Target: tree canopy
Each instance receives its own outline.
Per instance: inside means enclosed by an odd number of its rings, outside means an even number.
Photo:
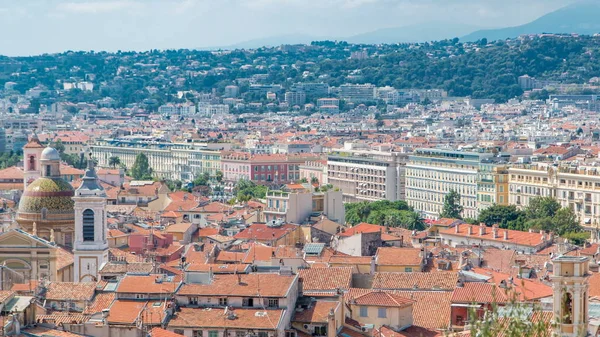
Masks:
[[[444,198],[444,203],[442,211],[440,214],[440,218],[447,218],[462,219],[462,215],[463,207],[460,203],[461,198],[459,193],[455,190],[451,190]]]
[[[405,201],[394,201],[382,200],[374,202],[367,202],[349,203],[345,204],[346,216],[346,222],[354,225],[363,222],[385,226],[406,228],[412,230],[421,230],[425,229],[425,224],[423,220]]]
[[[130,172],[132,177],[136,180],[149,180],[153,179],[152,170],[149,164],[147,156],[143,153],[139,153],[136,157],[133,165]]]
[[[521,210],[517,209],[514,205],[505,206],[501,205],[494,205],[480,212],[478,220],[489,226],[496,224],[503,228],[526,231],[530,229],[541,230],[548,232],[553,232],[558,235],[568,239],[575,243],[582,243],[588,237],[588,233],[584,232],[574,211],[570,208],[561,206],[557,200],[551,197],[543,197],[539,196],[531,199],[528,206]]]

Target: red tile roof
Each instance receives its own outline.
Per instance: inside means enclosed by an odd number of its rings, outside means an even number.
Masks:
[[[430,272],[426,273],[422,272],[379,272],[374,275],[372,286],[373,289],[406,290],[443,290],[452,291],[456,286],[458,279],[458,272]]]
[[[417,248],[408,248],[386,247],[379,247],[376,253],[376,264],[382,266],[388,265],[395,266],[419,266],[423,263],[422,251]]]
[[[372,291],[365,294],[355,297],[351,300],[351,304],[363,306],[374,306],[397,307],[405,307],[413,305],[414,301],[410,299],[401,296],[386,292],[380,291]]]
[[[237,308],[232,311],[235,318],[231,319],[229,316],[224,314],[224,309],[220,308],[181,308],[173,317],[169,322],[168,328],[203,328],[236,329],[242,329],[246,330],[251,329],[272,330],[276,329],[280,326],[284,311],[279,309],[273,310],[268,310],[246,309]]]
[[[488,227],[485,228],[485,234],[479,236],[479,225],[475,225],[461,224],[457,234],[456,228],[452,228],[440,231],[440,234],[444,234],[465,237],[503,242],[507,242],[524,246],[536,247],[542,243],[542,238],[544,234],[537,232],[528,232],[504,229],[497,229],[497,238],[494,238],[492,228]],[[508,240],[504,240],[504,233],[508,231]],[[468,228],[471,227],[471,235],[468,234]]]
[[[173,294],[179,287],[179,282],[168,282],[162,280],[162,275],[154,274],[145,276],[131,275],[127,275],[120,281],[116,291],[118,293],[132,293],[155,294]]]
[[[289,291],[296,280],[295,274],[291,276],[274,274],[240,274],[236,275],[228,274],[221,274],[215,275],[211,284],[184,284],[178,292],[178,295],[201,295],[224,296],[254,296],[258,294],[265,297],[284,297]]]
[[[340,267],[336,268],[329,268],[323,269],[319,268],[313,269],[303,269],[298,273],[302,286],[303,294],[308,295],[315,296],[319,294],[330,294],[331,292],[335,293],[336,289],[345,290],[351,288],[352,278],[352,272],[353,268],[347,267]]]

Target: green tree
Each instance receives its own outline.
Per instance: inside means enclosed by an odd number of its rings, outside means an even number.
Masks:
[[[463,207],[460,203],[461,198],[459,193],[455,190],[451,190],[444,198],[444,203],[442,211],[440,214],[440,218],[447,218],[462,219],[462,215]]]
[[[552,230],[559,235],[563,235],[567,233],[574,233],[582,231],[579,221],[576,215],[572,209],[568,207],[565,207],[558,210],[555,214],[553,218],[553,226]]]
[[[111,167],[115,168],[121,164],[120,158],[116,156],[111,156],[108,163]]]
[[[51,147],[52,147],[58,151],[60,155],[61,154],[64,153],[65,149],[65,148],[64,144],[63,144],[61,139],[57,139],[57,140],[51,143]]]
[[[209,175],[207,172],[205,172],[195,178],[193,182],[193,185],[196,186],[204,186],[208,185]]]
[[[525,210],[528,219],[536,219],[548,217],[553,217],[555,214],[561,207],[560,203],[555,199],[551,197],[545,197],[537,196],[539,197],[532,198],[529,203]]]
[[[223,178],[223,172],[219,170],[215,173],[215,178],[219,183],[222,182]]]
[[[493,205],[481,211],[479,215],[478,221],[484,223],[488,226],[493,226],[491,225],[498,224],[502,228],[510,228],[520,217],[524,215],[523,211],[518,210],[515,205],[510,205],[506,206],[502,205]]]
[[[311,184],[319,184],[319,181],[317,177],[311,177]]]
[[[147,156],[143,153],[139,153],[136,157],[133,165],[131,169],[131,176],[136,180],[152,180],[152,170],[149,164]]]

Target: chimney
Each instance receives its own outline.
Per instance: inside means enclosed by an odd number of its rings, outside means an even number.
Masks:
[[[492,232],[494,240],[496,238],[498,238],[498,225],[496,224],[495,223],[492,227]]]
[[[333,308],[329,310],[328,317],[327,337],[336,337],[337,335],[337,326],[335,316],[335,312]]]
[[[507,241],[508,239],[508,230],[505,230],[504,233],[504,240]]]
[[[480,223],[479,228],[479,235],[482,236],[486,234],[486,227],[484,223]]]
[[[460,231],[460,224],[456,224],[455,229],[455,233],[459,233]]]
[[[370,269],[370,274],[373,275],[375,274],[376,268],[376,258],[374,255],[371,260]]]
[[[472,235],[472,227],[471,225],[467,225],[467,233],[469,236]]]

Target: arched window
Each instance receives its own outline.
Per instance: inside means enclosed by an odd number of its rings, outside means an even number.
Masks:
[[[51,165],[46,165],[45,168],[45,175],[48,177],[52,176],[51,175]]]
[[[35,158],[34,156],[30,156],[29,159],[29,163],[28,170],[30,171],[34,171],[35,169]]]
[[[94,212],[90,209],[86,209],[83,213],[82,231],[83,237],[83,241],[94,241]]]
[[[564,324],[572,324],[573,314],[573,303],[571,294],[567,292],[565,292],[563,296],[562,303],[562,319]]]
[[[47,208],[42,208],[41,210],[41,214],[42,220],[46,220],[47,218]]]

